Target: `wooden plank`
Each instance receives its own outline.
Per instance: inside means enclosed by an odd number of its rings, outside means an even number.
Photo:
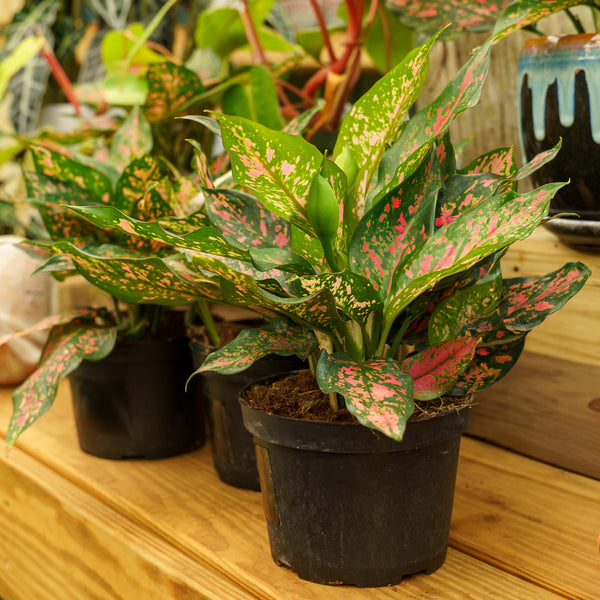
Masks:
[[[3,599],[70,600],[92,599],[96,600],[176,598],[222,600],[247,600],[255,597],[232,584],[227,578],[202,566],[158,537],[78,488],[18,449],[13,449],[8,458],[3,453],[0,459],[0,595]]]
[[[600,531],[600,482],[549,466],[479,441],[465,438],[462,446],[451,536],[453,546],[527,579],[538,582],[545,587],[568,598],[580,600],[597,600],[600,593],[600,571],[598,567],[598,535]]]
[[[561,360],[524,351],[519,362],[507,376],[488,390],[477,394],[477,405],[473,409],[468,433],[505,447],[579,473],[600,479],[600,367]]]
[[[407,579],[400,586],[365,590],[322,586],[301,581],[292,572],[276,566],[271,560],[259,493],[240,490],[222,484],[212,470],[210,454],[206,448],[185,456],[159,461],[108,461],[88,456],[79,451],[76,443],[67,388],[63,384],[55,406],[33,429],[25,433],[19,445],[31,458],[65,480],[112,514],[116,513],[135,530],[152,534],[151,540],[161,540],[172,547],[177,556],[186,556],[189,562],[212,573],[222,574],[255,597],[265,600],[334,600],[345,598],[379,600],[397,598],[400,592],[407,599],[420,599],[429,593],[432,597],[451,599],[475,597],[479,600],[512,599],[516,598],[545,600],[560,597],[525,579],[537,581],[538,573],[528,573],[525,578],[514,576],[462,552],[451,549],[446,564],[431,576],[418,575]],[[105,544],[116,544],[119,540],[97,538],[98,542],[85,558],[87,566],[104,561],[102,554]],[[133,534],[123,543],[133,556],[129,559],[132,563],[148,542],[147,535],[137,540]],[[8,394],[0,394],[0,422],[4,428],[10,411]],[[84,531],[93,515],[87,514],[77,521]],[[61,504],[67,516],[71,511],[69,499]],[[512,559],[516,565],[524,561],[518,551]],[[157,578],[167,577],[163,572]]]
[[[538,228],[530,238],[514,244],[503,259],[503,272],[506,277],[540,276],[559,268],[568,261],[581,261],[591,269],[592,273],[582,290],[558,312],[551,316],[531,333],[527,336],[526,349],[534,353],[585,364],[600,366],[600,253],[586,252],[571,248],[559,242],[558,238],[543,228]]]

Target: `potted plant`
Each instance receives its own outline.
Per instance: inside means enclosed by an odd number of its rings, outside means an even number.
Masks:
[[[178,242],[156,230],[149,232],[113,209],[77,209],[94,222],[110,222],[117,228],[181,247],[195,271],[219,274],[221,291],[228,304],[248,307],[272,317],[265,327],[247,330],[223,348],[209,355],[199,372],[237,373],[268,353],[308,355],[317,384],[302,390],[296,418],[285,416],[290,399],[263,411],[243,402],[244,421],[254,435],[273,558],[311,581],[372,586],[393,584],[409,573],[436,570],[443,562],[447,545],[459,438],[467,423],[471,394],[494,383],[516,363],[528,332],[560,307],[582,287],[590,272],[582,263],[571,263],[539,279],[503,279],[499,261],[510,244],[529,235],[546,217],[550,200],[563,183],[554,183],[520,194],[516,183],[556,155],[558,147],[541,154],[519,170],[510,147],[492,151],[459,169],[447,131],[453,119],[479,100],[494,38],[480,48],[433,103],[407,119],[424,79],[432,39],[415,50],[370,89],[345,117],[331,159],[300,137],[272,130],[239,117],[218,115],[219,125],[239,190],[214,189],[204,177],[211,231],[220,231],[219,246]],[[314,409],[327,413],[331,422],[308,420]],[[341,413],[352,422],[338,423]]]
[[[168,244],[145,243],[129,235],[92,225],[64,205],[114,205],[148,226],[161,226],[182,233],[204,221],[196,205],[198,191],[192,180],[149,153],[152,148],[150,126],[137,107],[127,116],[109,146],[101,146],[94,157],[85,155],[81,148],[29,143],[29,148],[36,171],[24,172],[29,200],[41,214],[49,239],[23,242],[30,248],[37,248],[48,257],[39,272],[50,272],[60,279],[76,272],[114,297],[114,307],[82,308],[49,317],[23,332],[2,337],[0,345],[27,332],[52,328],[37,369],[13,394],[14,410],[7,437],[8,446],[52,405],[60,378],[70,375],[81,448],[93,454],[109,458],[136,456],[155,458],[191,450],[203,441],[204,430],[193,394],[184,394],[185,382],[192,368],[183,311],[167,309],[199,302],[206,298],[221,299],[219,290],[209,279],[181,269]],[[161,375],[158,371],[162,359],[169,370]],[[114,368],[114,377],[101,372],[101,368]],[[136,373],[138,380],[131,384],[125,377]],[[175,279],[180,285],[175,292],[169,284]]]

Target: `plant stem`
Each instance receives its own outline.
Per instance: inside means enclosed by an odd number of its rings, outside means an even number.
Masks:
[[[115,296],[111,296],[116,317],[117,323],[120,324],[122,323],[122,315],[118,305],[118,300]]]
[[[202,322],[211,343],[214,347],[219,347],[221,343],[221,339],[215,326],[215,322],[206,302],[202,300],[198,300],[194,306],[196,311]]]
[[[325,47],[326,47],[330,57],[330,61],[335,61],[336,57],[329,34],[323,14],[317,0],[309,0],[319,26]]]
[[[582,24],[578,17],[575,16],[569,9],[565,9],[565,12],[578,33],[580,34],[585,33],[585,29],[584,29]]]
[[[123,72],[127,72],[136,54],[142,47],[154,32],[166,14],[178,0],[167,0],[151,21],[142,34],[133,45],[126,58],[123,67]]]
[[[402,326],[396,335],[392,344],[388,352],[388,356],[392,358],[395,356],[397,349],[403,338],[408,328],[414,319],[412,318],[407,318],[402,325]]]

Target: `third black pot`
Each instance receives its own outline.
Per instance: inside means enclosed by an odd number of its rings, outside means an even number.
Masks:
[[[405,576],[420,572],[431,573],[442,565],[447,551],[460,439],[468,424],[471,408],[465,407],[436,416],[409,422],[403,442],[397,442],[359,424],[306,421],[267,414],[241,403],[246,426],[254,435],[266,518],[273,559],[279,564],[289,566],[302,579],[325,584],[347,584],[369,587],[397,584]]]
[[[111,354],[99,362],[84,361],[69,377],[80,449],[95,456],[112,459],[131,458],[157,459],[176,455],[191,451],[204,443],[204,418],[194,393],[185,391],[185,382],[192,368],[192,361],[187,338],[170,340],[147,339],[134,342],[118,342]]]

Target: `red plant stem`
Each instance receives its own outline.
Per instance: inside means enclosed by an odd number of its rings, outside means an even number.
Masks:
[[[60,64],[40,29],[36,28],[36,34],[44,39],[44,43],[39,52],[41,56],[45,59],[50,67],[51,71],[59,86],[63,92],[67,100],[73,107],[77,115],[81,115],[81,108],[79,102],[78,102],[72,85],[66,73]]]
[[[316,0],[309,0],[310,3],[318,23],[325,46],[326,47],[330,57],[330,61],[335,61],[336,57],[327,28],[320,6]]]

